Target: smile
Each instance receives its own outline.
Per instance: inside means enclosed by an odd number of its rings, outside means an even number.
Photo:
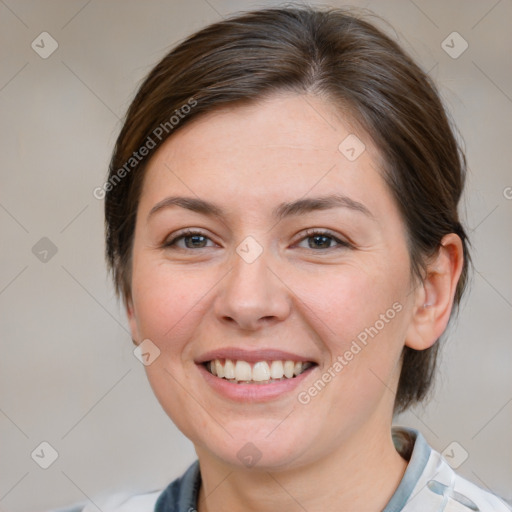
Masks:
[[[203,364],[208,372],[217,377],[233,383],[242,384],[271,384],[282,380],[295,378],[317,363],[288,360],[258,361],[253,363],[243,360],[221,359],[214,359]]]

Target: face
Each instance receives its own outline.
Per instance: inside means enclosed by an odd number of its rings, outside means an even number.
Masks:
[[[129,317],[134,341],[150,340],[161,353],[146,369],[152,388],[166,413],[195,445],[199,455],[241,467],[250,455],[259,459],[258,466],[269,468],[297,467],[334,454],[361,436],[388,436],[400,366],[400,355],[406,341],[414,304],[405,229],[394,200],[380,173],[379,155],[367,135],[333,113],[332,105],[317,97],[281,93],[251,106],[236,106],[199,117],[166,141],[149,163],[139,203],[133,249],[132,290]]]

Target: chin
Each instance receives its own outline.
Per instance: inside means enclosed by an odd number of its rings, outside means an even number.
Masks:
[[[225,427],[232,435],[232,437],[223,430],[219,439],[212,435],[206,436],[202,433],[196,432],[183,432],[186,436],[190,438],[195,445],[199,458],[209,453],[227,465],[241,469],[265,471],[279,471],[299,467],[308,463],[313,452],[307,441],[306,432],[284,430],[278,433],[269,429],[268,419],[260,430],[251,434],[247,432],[256,430],[253,421],[250,428],[244,432],[238,425],[238,432],[230,431],[229,424]],[[274,429],[279,422],[273,422]]]

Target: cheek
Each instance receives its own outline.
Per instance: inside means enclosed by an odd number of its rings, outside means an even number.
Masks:
[[[348,340],[355,339],[358,335],[378,322],[377,327],[384,332],[393,322],[396,311],[392,308],[395,302],[402,303],[407,284],[402,272],[397,272],[393,269],[386,269],[377,265],[354,265],[339,267],[328,267],[321,272],[310,275],[298,272],[289,278],[293,285],[293,292],[306,307],[301,308],[310,318],[318,329],[325,334],[325,339],[330,339],[333,348],[343,349]],[[382,321],[379,315],[385,315],[389,310],[389,314]],[[384,320],[386,328],[381,328]]]
[[[182,345],[178,342],[197,320],[197,316],[208,296],[208,290],[212,288],[209,278],[203,272],[183,271],[171,271],[165,263],[147,262],[133,277],[133,300],[140,336],[154,340],[160,346],[161,350],[175,350]]]
[[[405,302],[407,297],[408,283],[407,275],[398,267],[366,266],[348,266],[309,278],[302,278],[294,288],[306,306],[301,309],[309,319],[313,331],[318,335],[328,356],[321,374],[333,382],[328,387],[333,394],[331,403],[337,415],[341,409],[356,411],[362,407],[371,408],[382,394],[393,387],[393,381],[397,374],[407,323],[407,310]]]
[[[218,280],[208,272],[192,271],[176,271],[164,263],[147,260],[143,263],[141,258],[139,269],[134,271],[132,284],[133,301],[141,339],[150,339],[160,349],[160,355],[149,365],[145,367],[148,380],[157,399],[179,429],[185,432],[194,442],[200,442],[194,436],[203,411],[185,390],[190,386],[188,370],[191,364],[190,350],[198,328],[211,300],[209,294]],[[208,425],[202,425],[205,432],[209,429]]]
[[[403,303],[404,282],[398,285],[390,279],[353,270],[310,282],[304,281],[300,294],[310,299],[306,302],[311,311],[308,315],[314,332],[318,334],[327,356],[317,378],[328,381],[328,385],[313,383],[314,389],[310,387],[300,390],[316,403],[311,407],[322,408],[331,419],[333,425],[339,424],[339,418],[367,418],[383,399],[388,409],[392,408],[396,383],[400,368],[399,364],[406,324],[406,309]]]

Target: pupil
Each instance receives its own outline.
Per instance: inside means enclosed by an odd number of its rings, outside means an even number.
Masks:
[[[325,248],[329,248],[330,238],[324,235],[317,235],[312,237],[314,240],[315,247],[311,247],[311,243],[309,248],[321,247]]]
[[[187,241],[186,244],[187,247],[204,247],[204,244],[201,245],[201,242],[204,242],[205,237],[201,235],[194,235],[186,238]],[[189,240],[192,243],[188,243]]]

